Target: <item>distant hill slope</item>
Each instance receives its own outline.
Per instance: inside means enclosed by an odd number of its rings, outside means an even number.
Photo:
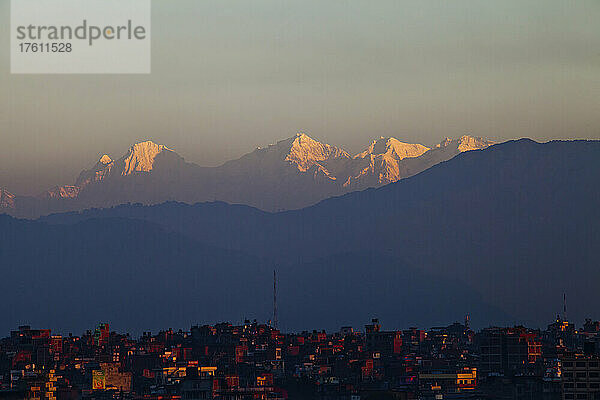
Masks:
[[[600,307],[600,292],[596,287],[600,277],[600,141],[582,141],[537,143],[530,140],[519,140],[496,145],[483,150],[466,152],[410,178],[376,189],[365,190],[326,200],[306,209],[273,214],[246,207],[214,203],[189,205],[169,203],[152,207],[130,206],[48,217],[47,221],[59,223],[106,216],[121,216],[148,220],[203,242],[220,247],[239,250],[286,265],[309,263],[320,257],[328,257],[351,252],[370,252],[400,259],[405,267],[439,278],[457,280],[480,292],[484,300],[524,323],[544,324],[559,310],[563,293],[567,294],[570,317],[577,318],[594,315]]]
[[[122,219],[91,220],[70,226],[52,226],[37,222],[27,222],[0,215],[0,264],[3,277],[0,281],[0,309],[3,317],[0,323],[0,331],[6,333],[20,324],[57,328],[64,332],[80,333],[101,320],[109,321],[122,330],[130,330],[139,333],[144,330],[173,327],[184,328],[198,321],[239,320],[245,316],[263,319],[268,316],[272,270],[261,265],[255,257],[202,245],[179,234],[166,232],[161,228],[148,222]]]
[[[191,238],[164,229],[150,222],[119,218],[92,219],[69,225],[52,225],[0,216],[0,314],[0,332],[6,333],[22,324],[49,327],[64,333],[80,333],[101,321],[109,321],[115,329],[136,333],[167,328],[189,328],[192,324],[228,321],[236,323],[246,318],[267,321],[272,316],[272,272],[277,267],[280,282],[279,303],[280,326],[287,330],[322,329],[336,330],[343,325],[361,326],[375,315],[386,316],[386,323],[392,326],[460,318],[465,307],[476,315],[492,315],[505,319],[505,314],[482,302],[479,295],[455,282],[408,269],[399,260],[366,254],[332,256],[327,261],[304,265],[280,265],[238,252],[204,245]],[[370,301],[357,304],[357,298],[369,295]],[[424,293],[432,293],[425,302],[420,296]],[[407,312],[397,313],[399,302]],[[459,305],[448,314],[450,304]],[[369,279],[358,279],[368,271]]]

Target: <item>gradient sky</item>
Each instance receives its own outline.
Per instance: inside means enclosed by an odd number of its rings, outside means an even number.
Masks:
[[[164,143],[192,162],[212,166],[302,130],[315,138],[357,153],[376,136],[393,136],[406,141],[432,145],[447,136],[454,137],[467,133],[501,140],[527,136],[542,141],[558,138],[600,138],[600,1],[528,0],[479,1],[319,0],[153,0],[152,75],[9,75],[9,0],[0,0],[0,71],[0,185],[19,194],[34,194],[52,185],[72,183],[81,169],[90,167],[104,153],[120,157],[131,144],[144,138]]]

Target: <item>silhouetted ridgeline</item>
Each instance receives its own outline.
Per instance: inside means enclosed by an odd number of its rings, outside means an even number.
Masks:
[[[474,324],[525,322],[541,325],[560,309],[563,291],[567,293],[570,319],[584,318],[600,308],[598,257],[600,252],[600,141],[587,141],[536,143],[529,140],[518,140],[463,154],[395,184],[329,199],[306,209],[272,214],[244,206],[210,203],[191,205],[171,203],[147,207],[133,205],[51,216],[34,223],[2,218],[0,255],[10,277],[2,283],[3,306],[13,314],[6,322],[9,327],[36,308],[38,315],[73,304],[72,322],[85,315],[93,322],[102,316],[97,313],[113,313],[104,319],[122,318],[132,326],[153,326],[154,314],[163,312],[174,320],[173,326],[185,326],[186,321],[269,317],[270,307],[270,272],[275,264],[280,271],[280,319],[287,328],[334,327],[361,322],[372,315],[384,315],[391,325],[412,323],[426,326],[429,321],[453,321],[470,312]],[[56,314],[34,323],[42,326],[57,321]],[[156,318],[156,325],[164,323],[164,318]],[[38,291],[47,297],[36,298]]]

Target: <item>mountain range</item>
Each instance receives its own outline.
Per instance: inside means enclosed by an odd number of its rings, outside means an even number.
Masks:
[[[157,326],[162,315],[174,326],[187,326],[191,321],[239,320],[244,317],[270,319],[273,268],[277,270],[279,319],[284,329],[335,329],[343,325],[360,326],[372,317],[378,317],[390,327],[427,326],[458,321],[468,313],[474,326],[521,323],[541,327],[554,318],[566,293],[570,318],[579,321],[586,317],[598,319],[600,261],[600,141],[557,141],[542,143],[525,139],[497,144],[478,151],[467,151],[412,176],[386,185],[333,197],[306,208],[273,213],[245,205],[210,202],[191,204],[173,201],[154,205],[130,204],[50,215],[31,222],[6,216],[0,218],[0,265],[4,266],[0,294],[4,325],[14,327],[17,323],[56,320],[79,329],[84,318],[106,318],[128,328]],[[73,314],[63,315],[62,308],[74,303]],[[143,158],[132,164],[144,169]],[[126,164],[114,163],[119,170]]]
[[[18,196],[0,188],[0,210],[15,216],[33,218],[50,213],[84,209],[92,207],[108,207],[125,203],[156,204],[167,201],[180,201],[189,203],[215,201],[250,205],[268,211],[276,211],[302,208],[316,203],[324,199],[357,190],[382,186],[416,174],[466,151],[483,149],[494,143],[485,139],[466,136],[456,139],[446,139],[431,149],[419,144],[408,144],[391,137],[375,139],[363,152],[352,156],[341,148],[319,142],[304,134],[299,134],[257,150],[216,167],[203,167],[188,162],[167,146],[147,141],[134,144],[121,158],[115,159],[103,154],[92,168],[82,171],[73,184],[54,187],[37,196]]]

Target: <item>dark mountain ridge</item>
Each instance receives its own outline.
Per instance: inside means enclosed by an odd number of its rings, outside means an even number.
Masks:
[[[457,280],[481,293],[483,300],[513,316],[515,321],[540,325],[549,320],[559,310],[563,293],[567,293],[572,317],[582,318],[600,307],[600,296],[594,286],[600,277],[598,266],[600,243],[600,141],[579,141],[539,143],[524,139],[496,145],[486,149],[466,152],[410,178],[376,189],[369,189],[326,200],[312,207],[280,213],[266,213],[247,207],[213,203],[190,205],[170,203],[149,207],[131,205],[48,217],[45,222],[66,223],[91,217],[116,216],[148,220],[202,242],[223,248],[239,250],[282,265],[307,264],[319,258],[337,257],[341,254],[368,252],[401,260],[404,267],[421,271],[435,277]]]
[[[454,281],[436,277],[405,267],[401,260],[365,253],[334,256],[303,265],[282,265],[266,262],[240,252],[208,246],[176,232],[170,232],[151,222],[122,218],[94,218],[67,225],[54,225],[36,221],[19,220],[0,214],[0,262],[3,278],[0,282],[0,330],[6,332],[22,324],[49,327],[56,331],[79,333],[100,321],[109,321],[114,328],[135,333],[169,327],[188,328],[192,325],[225,321],[239,322],[246,318],[268,321],[272,314],[272,272],[277,268],[280,284],[279,303],[280,327],[287,330],[322,329],[335,330],[344,325],[360,326],[374,315],[385,316],[389,325],[399,327],[419,322],[459,320],[465,308],[480,317],[491,315],[499,319],[508,318],[501,311],[486,304],[476,292]],[[444,288],[424,303],[418,295]],[[402,299],[408,310],[398,314],[396,299]],[[370,302],[356,305],[356,297],[370,297]],[[368,279],[359,279],[367,268],[373,272]],[[439,303],[449,305],[438,309],[433,305]],[[451,304],[457,306],[448,313]]]

